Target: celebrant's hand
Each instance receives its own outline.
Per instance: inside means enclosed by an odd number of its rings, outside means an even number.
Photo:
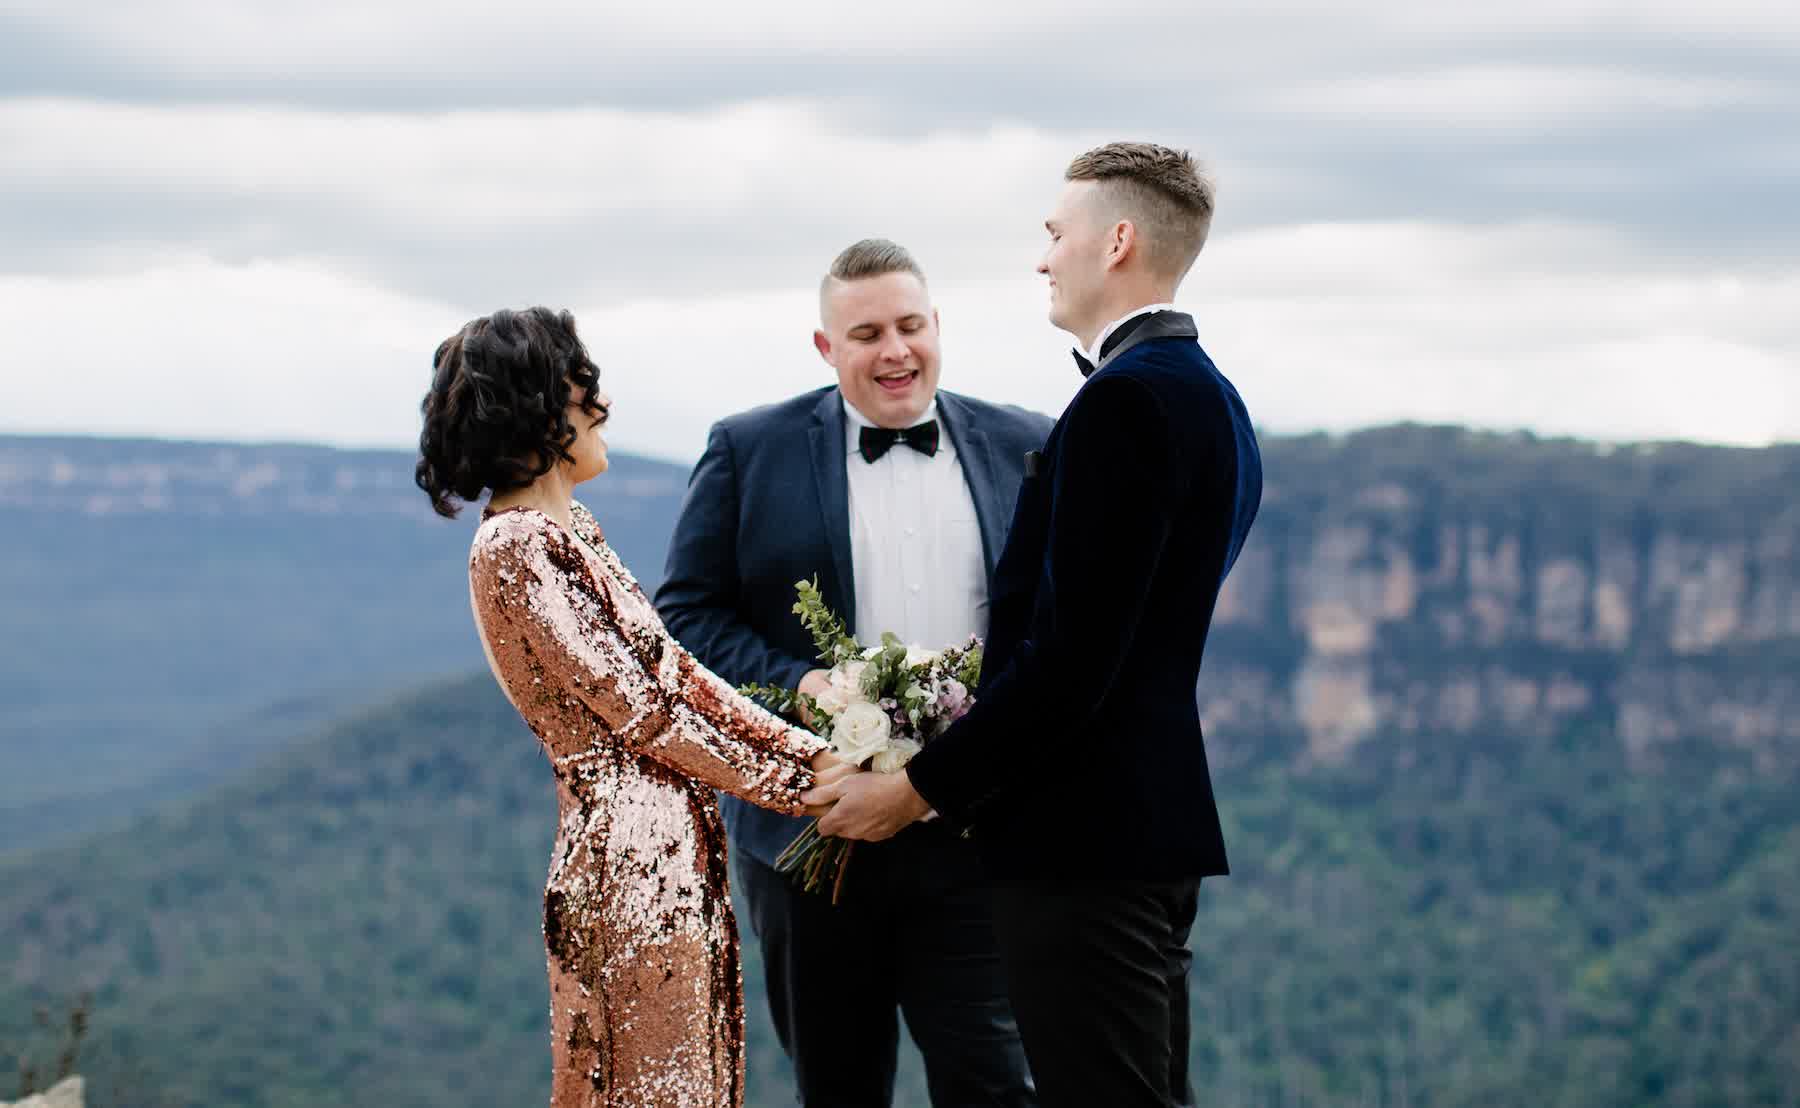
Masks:
[[[806,673],[797,685],[797,692],[810,696],[816,699],[830,688],[830,673],[826,670],[815,669]],[[795,710],[804,724],[811,725],[810,714],[803,705],[796,704]]]
[[[892,773],[860,773],[827,785],[817,787],[802,796],[802,800],[811,805],[826,805],[830,808],[820,819],[819,832],[823,835],[853,840],[870,841],[886,840],[927,814],[931,807],[914,789],[907,774],[903,771]]]

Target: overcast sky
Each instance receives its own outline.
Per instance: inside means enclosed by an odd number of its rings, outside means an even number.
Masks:
[[[1063,166],[1073,154],[1111,138],[1144,138],[1194,150],[1220,184],[1215,233],[1178,299],[1265,429],[1291,431],[1420,419],[1608,438],[1677,437],[1750,444],[1800,438],[1800,5],[1776,3],[1517,0],[1504,5],[1268,3],[1223,14],[1198,4],[950,2],[586,5],[149,0],[0,3],[0,428],[408,446],[435,344],[472,315],[533,302],[574,309],[618,407],[614,445],[677,460],[695,457],[714,418],[830,381],[810,344],[817,277],[842,245],[871,234],[905,242],[926,266],[943,319],[946,387],[1057,413],[1078,383],[1034,267]]]

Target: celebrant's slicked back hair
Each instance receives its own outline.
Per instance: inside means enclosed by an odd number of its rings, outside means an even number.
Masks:
[[[824,315],[825,300],[835,282],[848,282],[900,272],[913,274],[924,287],[927,283],[923,269],[907,249],[890,240],[881,238],[866,238],[850,245],[837,255],[820,284],[821,319]]]
[[[1156,272],[1180,280],[1190,269],[1206,240],[1214,208],[1214,184],[1189,153],[1150,143],[1117,142],[1092,149],[1076,157],[1065,172],[1066,181],[1096,181],[1109,219],[1125,219],[1134,224],[1146,249],[1146,258]]]
[[[432,384],[422,404],[423,420],[415,479],[438,514],[452,518],[460,511],[453,501],[474,502],[486,489],[498,493],[527,486],[562,461],[573,460],[568,450],[578,438],[568,411],[575,388],[582,389],[581,409],[590,419],[603,423],[608,412],[598,401],[598,370],[578,336],[572,314],[535,307],[521,311],[503,310],[471,321],[437,347]]]
[[[828,279],[850,281],[899,272],[910,272],[923,284],[927,281],[924,272],[908,250],[893,241],[880,238],[867,238],[848,246],[834,259],[828,272]]]

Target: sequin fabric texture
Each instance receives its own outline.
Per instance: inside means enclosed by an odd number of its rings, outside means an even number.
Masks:
[[[543,904],[554,1037],[552,1108],[735,1106],[742,1104],[744,1036],[738,936],[728,894],[726,834],[711,789],[723,790],[768,808],[799,814],[801,793],[812,785],[811,759],[824,743],[746,701],[672,639],[640,587],[603,538],[590,513],[576,505],[574,535],[536,510],[516,508],[485,515],[470,552],[471,599],[483,643],[502,687],[541,742],[554,768],[561,815]]]

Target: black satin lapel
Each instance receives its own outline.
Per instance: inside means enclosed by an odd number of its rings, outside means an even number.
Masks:
[[[1113,351],[1117,349],[1136,331],[1160,313],[1143,313],[1134,316],[1118,326],[1108,337],[1097,352],[1098,362],[1103,363]]]
[[[1132,328],[1126,336],[1115,345],[1111,345],[1117,333],[1107,339],[1111,349],[1102,356],[1096,367],[1097,373],[1130,349],[1141,343],[1158,339],[1175,337],[1198,338],[1197,328],[1192,317],[1188,314],[1166,310],[1139,317],[1143,322]]]
[[[844,418],[838,393],[833,389],[817,411],[818,423],[810,431],[812,460],[823,521],[836,575],[843,588],[843,603],[838,612],[848,621],[856,610],[855,585],[850,545],[846,464],[847,451]]]

